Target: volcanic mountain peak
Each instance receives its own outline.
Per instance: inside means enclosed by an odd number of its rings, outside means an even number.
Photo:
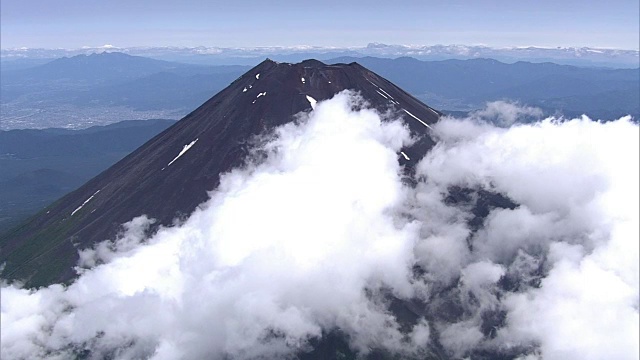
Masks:
[[[218,187],[221,174],[243,164],[250,149],[250,138],[293,120],[298,112],[313,110],[316,102],[332,98],[336,93],[349,89],[355,91],[374,108],[382,112],[390,111],[403,118],[417,142],[398,153],[398,161],[411,171],[415,161],[434,144],[428,134],[429,126],[438,120],[440,113],[422,103],[385,79],[355,63],[328,65],[316,60],[307,60],[297,64],[279,63],[267,59],[237,79],[227,87],[181,120],[87,183],[50,206],[18,228],[0,238],[0,263],[7,263],[1,276],[10,279],[24,279],[31,287],[72,280],[76,275],[74,268],[78,259],[78,250],[115,237],[123,224],[142,214],[157,220],[156,225],[169,225],[191,213],[208,198],[208,192]]]

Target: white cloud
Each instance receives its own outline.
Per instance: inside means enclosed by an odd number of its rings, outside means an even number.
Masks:
[[[129,223],[120,239],[81,252],[82,274],[74,284],[27,291],[8,284],[2,288],[2,358],[64,358],[85,348],[97,357],[172,359],[181,358],[233,358],[276,357],[308,349],[308,340],[338,328],[349,336],[351,348],[365,353],[374,347],[421,357],[436,338],[451,356],[468,357],[478,350],[507,353],[522,359],[599,358],[638,359],[638,238],[638,125],[626,118],[602,124],[585,118],[563,121],[549,119],[532,124],[498,127],[472,119],[444,119],[433,128],[440,142],[417,166],[417,187],[404,186],[397,154],[412,139],[400,121],[384,121],[373,110],[351,110],[363,101],[345,92],[319,104],[306,120],[281,127],[260,148],[269,155],[258,164],[251,164],[224,175],[219,188],[184,224],[162,229],[150,239],[141,239],[151,220],[141,216]],[[389,292],[397,298],[414,300],[417,322],[404,333],[387,307]],[[492,208],[477,229],[469,225],[475,214],[475,203],[487,201],[480,189],[507,197],[516,203],[516,208]],[[468,188],[461,202],[450,201],[451,190]],[[507,109],[505,117],[528,111]],[[420,276],[414,277],[413,265],[421,266]]]
[[[488,102],[485,108],[472,113],[472,118],[475,118],[489,121],[499,126],[510,126],[518,121],[529,120],[538,120],[542,118],[543,114],[542,110],[538,108],[521,105],[516,102],[504,101],[495,101],[493,102]]]
[[[97,357],[115,350],[117,358],[192,358],[233,356],[245,359],[261,355],[274,356],[304,348],[307,339],[321,335],[323,329],[341,329],[352,338],[352,346],[362,351],[378,345],[399,351],[408,345],[394,320],[379,301],[367,295],[367,289],[390,288],[396,296],[407,297],[414,295],[410,280],[415,225],[394,219],[395,208],[401,206],[408,190],[402,185],[397,153],[410,140],[408,131],[400,121],[383,122],[373,110],[350,111],[354,102],[361,101],[345,93],[319,105],[302,125],[288,124],[276,130],[277,138],[264,146],[269,155],[261,164],[234,170],[222,178],[220,186],[206,203],[181,226],[160,230],[146,245],[137,246],[149,219],[134,219],[121,239],[82,253],[83,265],[93,265],[101,260],[108,262],[87,271],[69,288],[54,286],[33,292],[6,286],[2,290],[2,355],[11,358],[54,356],[68,357],[69,345],[92,348]],[[414,330],[413,341],[424,341],[425,325]]]
[[[540,355],[546,359],[577,358],[591,359],[602,358],[638,359],[638,197],[638,126],[626,118],[604,124],[585,117],[568,121],[549,119],[530,125],[516,125],[506,129],[496,128],[470,120],[448,119],[435,126],[441,142],[420,164],[419,171],[426,179],[425,188],[430,186],[445,194],[452,185],[485,189],[505,195],[519,205],[514,209],[493,209],[484,222],[484,226],[470,238],[473,250],[468,257],[469,261],[491,262],[506,268],[506,274],[524,281],[540,278],[539,288],[524,285],[516,292],[503,292],[500,307],[506,311],[506,326],[500,330],[497,339],[485,342],[498,347],[539,346]],[[482,279],[494,280],[499,270],[486,265],[486,270],[495,269],[495,273],[476,268],[472,273],[480,279],[472,279],[468,266],[461,272],[463,283],[478,283]],[[472,322],[490,301],[476,294],[481,301],[468,321]],[[451,344],[451,327],[442,333],[444,345]],[[465,344],[453,342],[453,350],[459,350]],[[448,227],[457,229],[462,224],[455,222]],[[428,205],[425,211],[435,209]]]

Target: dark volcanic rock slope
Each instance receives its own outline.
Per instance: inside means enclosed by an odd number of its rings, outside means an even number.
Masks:
[[[355,89],[372,105],[382,111],[390,109],[403,117],[413,134],[421,139],[410,148],[402,149],[412,161],[399,154],[399,160],[409,168],[434,144],[428,133],[428,125],[436,122],[440,114],[383,78],[355,63],[327,65],[315,60],[308,60],[298,64],[278,63],[266,60],[242,76],[190,114],[78,189],[62,198],[22,225],[0,238],[0,262],[6,263],[1,276],[7,279],[24,279],[30,287],[68,281],[76,275],[73,268],[77,261],[77,251],[104,240],[114,238],[123,223],[143,214],[158,220],[158,224],[170,225],[175,218],[186,216],[207,199],[207,192],[217,187],[221,174],[241,164],[247,154],[251,137],[274,127],[291,121],[297,112],[311,110],[310,100],[324,100],[345,89]]]

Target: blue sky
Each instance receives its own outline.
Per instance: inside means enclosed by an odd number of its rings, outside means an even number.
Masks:
[[[577,1],[522,0],[430,1],[382,1],[340,0],[317,1],[265,0],[261,1],[139,0],[2,0],[1,5],[1,22],[2,48],[26,47],[71,48],[109,44],[121,47],[140,46],[210,46],[233,47],[312,45],[323,46],[363,46],[370,42],[425,45],[444,44],[484,44],[490,46],[586,46],[637,50],[639,46],[639,0]]]

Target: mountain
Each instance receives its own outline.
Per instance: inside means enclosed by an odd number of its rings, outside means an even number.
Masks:
[[[410,172],[413,167],[412,155],[423,155],[434,143],[427,133],[428,125],[436,122],[441,114],[413,97],[387,80],[356,63],[327,65],[315,60],[309,60],[296,64],[282,63],[266,60],[246,73],[177,123],[153,138],[129,155],[79,188],[48,207],[25,223],[0,238],[0,262],[6,264],[1,274],[4,279],[24,279],[28,286],[39,286],[72,280],[76,274],[73,268],[78,259],[78,249],[88,248],[103,240],[114,238],[120,229],[120,225],[142,214],[158,220],[157,225],[170,225],[177,219],[189,214],[208,198],[207,192],[217,188],[222,173],[241,165],[248,154],[252,137],[291,121],[298,112],[311,110],[316,101],[324,100],[345,89],[357,90],[374,107],[384,112],[389,109],[404,119],[417,141],[398,155],[398,159]]]
[[[35,81],[51,80],[64,81],[106,82],[152,74],[157,72],[173,70],[186,65],[136,56],[132,56],[116,52],[82,55],[60,58],[36,67],[8,72],[4,74],[6,81],[13,82],[14,77],[26,78]]]

